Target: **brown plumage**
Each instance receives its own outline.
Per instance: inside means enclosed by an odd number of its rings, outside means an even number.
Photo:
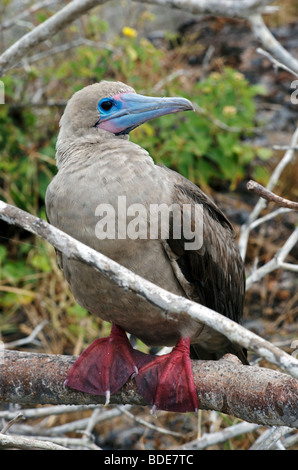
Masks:
[[[154,163],[149,154],[139,146],[129,141],[127,133],[137,125],[159,115],[190,109],[192,105],[184,99],[168,101],[145,98],[135,94],[133,89],[121,83],[101,82],[77,92],[68,103],[61,121],[61,127],[57,144],[57,165],[59,171],[49,186],[46,197],[47,214],[50,222],[75,238],[110,257],[143,277],[176,294],[186,296],[223,314],[237,322],[241,321],[245,286],[244,267],[234,237],[234,233],[229,221],[211,200],[195,185],[177,173]],[[92,313],[114,324],[111,337],[123,343],[122,329],[133,334],[149,345],[170,346],[178,345],[165,368],[166,383],[172,375],[174,364],[177,372],[180,366],[187,371],[185,382],[191,373],[188,362],[185,368],[176,357],[185,338],[192,344],[191,351],[192,357],[207,358],[218,358],[226,352],[234,352],[246,363],[245,355],[241,348],[232,344],[223,336],[207,327],[183,318],[178,321],[170,320],[142,299],[130,293],[123,293],[114,283],[85,265],[68,259],[60,254],[60,263],[74,295],[78,302]],[[119,196],[125,198],[126,208],[136,203],[147,209],[155,204],[176,204],[183,208],[183,204],[203,205],[203,245],[197,250],[185,250],[186,239],[169,237],[156,239],[98,239],[95,232],[97,222],[96,209],[101,203],[113,207],[117,230]],[[198,408],[189,398],[175,396],[167,402],[164,392],[156,392],[156,382],[162,382],[159,364],[155,372],[155,358],[132,352],[127,344],[129,358],[125,363],[132,363],[123,381],[139,369],[136,379],[142,394],[157,407],[182,411]],[[95,367],[99,374],[103,364],[97,357],[107,353],[99,350],[105,342],[98,343],[82,355],[67,382],[69,386],[93,393],[104,393],[107,397],[122,385],[121,379],[111,386],[111,379],[104,379],[105,387],[102,391],[95,378],[84,371]],[[150,220],[140,220],[150,234]],[[106,220],[113,222],[111,213]],[[184,358],[189,355],[189,351],[183,354]]]

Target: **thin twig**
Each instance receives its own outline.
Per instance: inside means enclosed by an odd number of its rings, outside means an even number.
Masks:
[[[125,406],[121,405],[120,404],[117,408],[124,414],[137,423],[142,425],[150,429],[152,429],[159,432],[160,433],[174,436],[175,437],[180,437],[184,435],[182,434],[177,432],[171,431],[165,428],[162,428],[158,426],[152,424],[136,416],[129,412]]]
[[[42,442],[46,441],[49,444],[56,446],[63,446],[59,449],[54,448],[50,450],[70,450],[73,448],[80,448],[80,450],[86,449],[99,451],[103,450],[91,440],[87,440],[85,436],[79,438],[61,437],[55,437],[57,436],[49,437],[39,436],[37,435],[32,438],[38,442]]]
[[[53,406],[38,408],[34,408],[30,409],[22,410],[22,416],[26,419],[38,419],[50,416],[58,415],[63,414],[74,413],[91,409],[97,408],[97,405],[56,405],[58,406]],[[18,412],[9,410],[0,411],[0,419],[4,419],[13,420],[18,414]]]
[[[250,433],[254,431],[259,428],[259,425],[253,423],[243,422],[238,424],[227,427],[222,430],[207,434],[204,434],[201,438],[191,441],[179,448],[185,450],[202,450],[208,447],[218,444],[222,443],[232,438],[246,433]]]
[[[26,450],[68,450],[67,448],[50,442],[21,436],[13,436],[0,433],[0,448],[14,448]]]
[[[270,220],[275,217],[277,217],[282,214],[288,213],[289,212],[293,212],[293,209],[290,209],[282,207],[257,219],[253,222],[251,223],[250,228],[251,230],[256,228],[258,226]]]
[[[284,64],[278,61],[270,54],[266,51],[261,48],[257,48],[256,52],[257,51],[260,54],[264,56],[270,61],[272,62],[275,69],[281,68],[285,70],[293,75],[298,78],[298,74]]]
[[[6,424],[1,431],[2,434],[6,434],[9,429],[16,423],[20,421],[25,419],[23,414],[22,413],[18,413],[15,417],[8,422]]]
[[[254,443],[251,447],[250,450],[268,450],[274,448],[277,444],[281,437],[288,433],[292,431],[292,429],[288,427],[284,426],[280,427],[275,427],[274,425],[274,427],[267,429]]]
[[[5,348],[8,349],[12,349],[27,344],[34,343],[37,336],[42,330],[44,326],[48,324],[48,320],[43,320],[40,324],[36,326],[29,336],[26,337],[15,341],[10,342],[5,344]]]
[[[275,270],[279,268],[287,269],[293,271],[298,272],[298,265],[289,263],[285,263],[284,260],[286,257],[297,243],[298,241],[298,228],[297,226],[286,242],[282,247],[271,260],[264,265],[257,269],[253,271],[246,281],[246,290],[249,290],[253,283],[258,282],[266,275]]]
[[[267,27],[259,13],[254,12],[253,14],[248,17],[248,21],[250,22],[252,29],[256,37],[260,40],[263,45],[270,53],[273,57],[277,63],[280,63],[287,67],[294,75],[298,74],[298,61],[286,50],[283,47],[275,38]]]
[[[0,31],[11,28],[13,26],[18,22],[24,18],[34,13],[43,8],[46,8],[55,4],[58,3],[58,0],[42,0],[38,2],[37,1],[34,5],[30,5],[30,7],[18,14],[13,16],[13,18],[3,22],[0,26]]]
[[[54,55],[62,53],[74,48],[76,48],[83,45],[88,46],[94,48],[103,49],[111,51],[115,49],[107,43],[103,42],[98,42],[92,41],[86,38],[81,37],[65,44],[61,44],[48,50],[38,53],[34,55],[29,58],[23,59],[21,63],[25,63],[29,65],[33,63],[41,60],[46,59]]]
[[[298,142],[298,126],[293,135],[288,149],[274,170],[272,174],[266,187],[267,191],[272,191],[279,179],[283,171],[287,165],[294,161],[295,157],[295,148]],[[252,228],[252,224],[259,216],[261,212],[266,206],[267,202],[262,198],[260,198],[254,208],[249,217],[247,222],[242,225],[238,242],[240,253],[244,261],[247,249],[248,240]]]
[[[291,209],[298,210],[298,203],[284,198],[277,195],[260,184],[252,180],[250,180],[247,184],[247,189],[250,191],[254,192],[264,199],[268,201],[273,202],[277,204],[282,207],[285,207]]]
[[[108,0],[73,0],[55,14],[23,36],[5,51],[0,57],[0,78],[10,69],[14,67],[22,59],[37,46],[63,29],[75,20],[94,7],[107,3]],[[198,14],[210,14],[220,16],[246,18],[251,14],[257,12],[262,12],[265,6],[273,2],[273,0],[242,0],[240,3],[233,0],[200,0],[200,3],[196,0],[147,0],[141,3],[152,3],[168,7],[176,8]]]
[[[21,59],[25,57],[28,52],[33,50],[37,45],[43,42],[48,38],[52,38],[55,34],[63,29],[68,25],[88,11],[98,5],[104,4],[108,0],[73,0],[63,8],[44,22],[40,24],[27,34],[23,36],[5,51],[0,57],[0,77],[4,75],[7,71],[15,66]]]

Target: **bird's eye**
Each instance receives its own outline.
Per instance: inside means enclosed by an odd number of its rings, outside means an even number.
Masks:
[[[112,107],[113,106],[113,102],[110,100],[105,100],[107,101],[103,101],[100,105],[100,108],[105,111],[109,111]]]

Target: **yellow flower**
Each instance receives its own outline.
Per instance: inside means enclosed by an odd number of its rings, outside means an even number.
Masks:
[[[213,72],[210,74],[210,78],[212,78],[214,80],[219,80],[221,78],[221,74],[217,72]]]
[[[238,72],[235,72],[234,76],[235,80],[244,80],[245,78],[245,77],[242,73]]]
[[[138,34],[136,30],[130,27],[123,27],[122,31],[123,35],[130,38],[134,38],[137,37]]]
[[[224,115],[235,115],[237,113],[237,109],[233,106],[227,106],[229,105],[225,106],[224,105],[223,111],[222,111]]]

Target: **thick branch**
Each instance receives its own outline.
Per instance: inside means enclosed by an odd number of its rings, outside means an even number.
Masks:
[[[298,389],[298,381],[287,375],[270,369],[243,366],[235,356],[227,355],[219,361],[192,361],[195,384],[201,409],[211,409],[232,415],[251,422],[267,425],[284,425],[292,427],[298,427],[298,411],[297,407]],[[104,404],[105,397],[94,396],[72,390],[64,387],[64,381],[68,371],[76,358],[69,356],[50,355],[35,353],[29,353],[4,350],[4,359],[0,367],[0,401],[25,405],[40,404],[85,404]],[[118,393],[111,397],[111,404],[133,404],[144,405],[144,400],[138,393],[134,380],[130,380]]]
[[[226,336],[233,342],[237,343],[247,349],[251,350],[290,373],[294,377],[298,378],[298,361],[286,353],[265,340],[224,316],[204,306],[168,292],[134,273],[93,249],[76,240],[47,222],[13,206],[0,201],[0,218],[10,224],[17,225],[34,234],[46,240],[69,258],[86,264],[109,278],[125,291],[130,291],[140,296],[161,310],[160,315],[175,320],[177,315],[185,317],[207,325]]]
[[[260,40],[263,45],[277,61],[283,64],[296,74],[298,73],[298,61],[286,50],[283,47],[275,38],[265,24],[263,20],[261,15],[254,12],[248,19],[250,22],[253,31],[256,37]]]
[[[251,14],[258,12],[262,12],[267,5],[274,2],[271,0],[243,0],[240,2],[236,0],[145,0],[143,3],[155,4],[183,10],[195,14],[214,15],[216,16],[245,18]]]
[[[51,17],[23,36],[4,52],[0,57],[0,77],[4,76],[6,71],[12,68],[39,44],[51,37],[91,9],[105,3],[109,0],[73,0],[67,5]],[[267,4],[273,3],[273,0],[242,0],[242,2],[234,0],[149,0],[144,3],[149,3],[181,9],[190,12],[198,14],[210,14],[220,16],[245,18],[251,14],[257,12],[261,12]]]
[[[14,67],[30,50],[30,52],[39,44],[51,37],[88,11],[96,6],[107,2],[109,0],[73,0],[67,5],[51,17],[23,36],[4,52],[0,57],[0,77],[5,75],[6,71]]]

